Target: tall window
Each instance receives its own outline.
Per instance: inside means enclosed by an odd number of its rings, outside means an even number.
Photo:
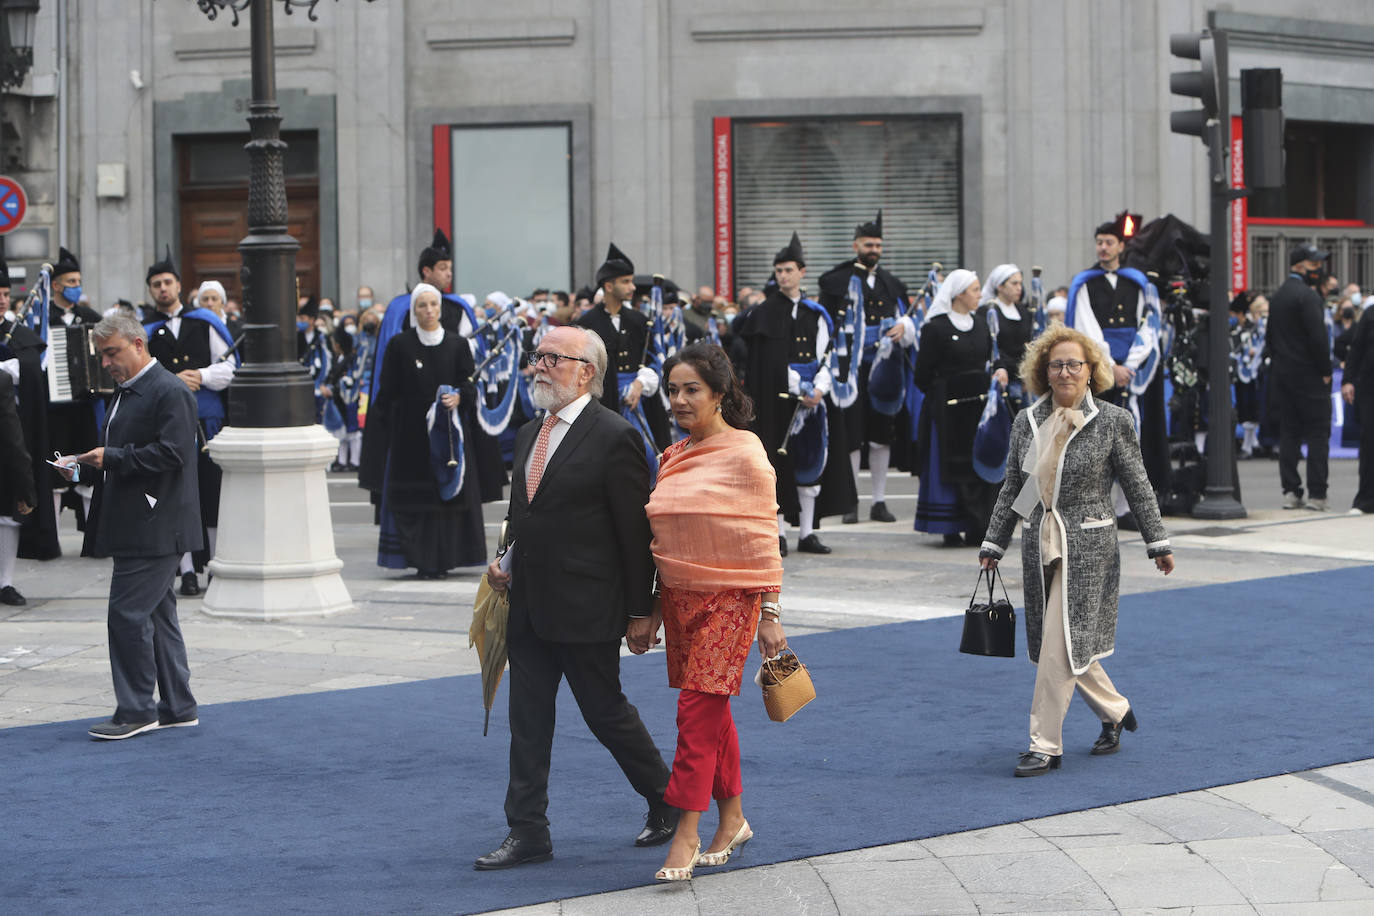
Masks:
[[[773,256],[797,230],[807,253],[809,276],[805,288],[813,295],[818,274],[852,254],[853,228],[882,209],[884,225],[884,265],[917,289],[934,261],[940,261],[948,271],[959,264],[962,250],[960,117],[942,116],[819,118],[776,120],[735,120],[732,125],[736,285],[761,285],[771,273]]]
[[[475,293],[479,302],[493,289],[524,297],[539,286],[572,288],[571,125],[555,124],[453,127],[451,142],[454,291]]]

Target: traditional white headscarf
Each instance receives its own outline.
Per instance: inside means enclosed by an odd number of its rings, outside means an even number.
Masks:
[[[991,301],[995,303],[999,311],[1006,320],[1015,321],[1021,320],[1021,314],[1015,305],[1004,302],[997,295],[998,288],[1014,275],[1022,272],[1016,264],[1000,264],[991,271],[982,289],[981,296],[981,301],[986,302]]]
[[[422,343],[428,346],[433,346],[443,339],[443,330],[442,325],[433,332],[427,332],[421,329],[416,312],[416,305],[420,296],[427,293],[432,293],[442,305],[443,298],[441,292],[431,284],[420,282],[411,290],[409,310],[411,325],[420,337]]]
[[[952,271],[948,274],[939,288],[931,306],[927,313],[926,321],[939,315],[952,312],[951,305],[952,299],[976,284],[977,276],[974,271],[960,268]]]
[[[1047,302],[1046,309],[1046,313],[1066,313],[1067,309],[1067,299],[1062,296],[1054,296]]]
[[[497,290],[487,294],[486,301],[496,307],[498,311],[504,310],[511,305],[514,300],[502,291]]]
[[[197,292],[197,303],[199,306],[199,298],[204,292],[212,290],[219,293],[221,310],[227,302],[227,295],[224,287],[219,281],[213,280],[207,280],[202,282]]]

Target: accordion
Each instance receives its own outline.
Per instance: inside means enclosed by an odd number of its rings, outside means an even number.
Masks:
[[[50,329],[47,356],[47,372],[50,403],[67,403],[84,400],[113,393],[116,385],[101,364],[101,358],[92,335],[93,325],[75,325],[68,327],[54,327]]]

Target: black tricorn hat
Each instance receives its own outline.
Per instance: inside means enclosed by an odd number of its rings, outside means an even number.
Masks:
[[[152,278],[159,274],[166,273],[170,273],[180,282],[180,276],[173,261],[169,243],[165,249],[165,254],[162,260],[154,263],[149,267],[145,279],[145,283],[150,283]]]
[[[12,284],[9,275],[8,263],[2,258],[0,258],[0,288],[10,288]]]
[[[441,228],[436,228],[432,241],[420,254],[418,265],[419,270],[431,268],[440,261],[452,259],[451,243]]]
[[[589,301],[593,299],[595,294],[591,287],[584,285],[573,294],[572,299],[575,301],[584,299]]]
[[[798,234],[794,231],[788,246],[778,251],[773,258],[773,265],[786,262],[794,262],[800,267],[805,267],[804,252]]]
[[[879,209],[873,221],[859,224],[855,227],[854,238],[857,239],[863,237],[876,238],[880,239],[883,237],[882,230],[882,211]]]
[[[633,275],[635,271],[633,262],[612,242],[608,248],[605,261],[597,270],[595,280],[595,285],[598,289],[606,282],[620,277]]]
[[[73,272],[80,272],[81,268],[76,256],[64,247],[59,247],[59,256],[51,272],[54,277]]]

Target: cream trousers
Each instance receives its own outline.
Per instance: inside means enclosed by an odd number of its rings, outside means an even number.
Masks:
[[[1075,688],[1102,722],[1116,723],[1123,719],[1130,707],[1129,701],[1117,691],[1100,663],[1094,660],[1082,675],[1073,675],[1064,624],[1064,594],[1060,564],[1056,562],[1052,569],[1045,572],[1048,591],[1045,607],[1042,640],[1030,715],[1030,750],[1054,756],[1063,754],[1062,725]]]

